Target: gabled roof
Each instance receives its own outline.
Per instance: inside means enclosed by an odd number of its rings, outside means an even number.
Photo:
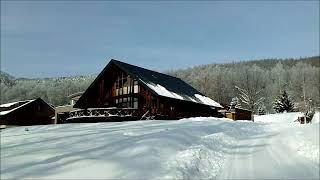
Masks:
[[[151,91],[154,95],[177,99],[207,105],[209,106],[222,108],[222,106],[218,103],[208,97],[205,96],[188,84],[179,78],[143,68],[116,60],[112,59],[85,92],[83,95],[85,95],[105,72],[112,63],[127,73],[132,77],[138,80],[143,86]],[[77,107],[77,103],[76,103],[74,107]]]
[[[20,109],[25,106],[34,102],[38,101],[45,104],[49,106],[52,111],[54,112],[54,108],[50,105],[40,98],[37,98],[37,99],[21,101],[13,102],[11,103],[1,104],[0,107],[4,107],[8,108],[8,110],[0,111],[0,116],[4,116],[9,114],[19,109]]]

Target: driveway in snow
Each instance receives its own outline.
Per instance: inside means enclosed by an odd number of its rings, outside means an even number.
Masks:
[[[256,122],[235,122],[227,119],[211,118],[192,118],[175,121],[145,121],[83,124],[70,124],[28,127],[29,131],[25,131],[25,127],[8,128],[1,132],[1,179],[15,178],[62,179],[91,179],[96,178],[113,179],[117,178],[126,179],[182,179],[251,178],[255,179],[260,178],[308,178],[319,179],[319,123],[308,125],[300,125],[292,122],[300,113],[289,113],[276,115],[268,115],[256,117]]]
[[[289,113],[276,116],[272,115],[256,117],[257,123],[264,124],[263,132],[261,134],[254,136],[248,136],[238,140],[236,147],[228,153],[227,158],[218,179],[268,179],[319,179],[319,124],[311,125],[301,125],[293,124],[292,120],[296,119],[297,115],[296,113]],[[305,144],[305,146],[298,146],[301,141],[305,143],[306,139],[309,144]],[[271,119],[270,117],[274,116],[275,119]],[[314,140],[309,141],[308,137]]]

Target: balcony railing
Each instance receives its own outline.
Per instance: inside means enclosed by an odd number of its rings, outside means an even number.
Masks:
[[[83,109],[72,111],[69,114],[69,118],[67,119],[80,118],[91,117],[110,118],[115,117],[113,118],[132,117],[138,117],[138,109],[132,108],[89,108],[87,109]]]

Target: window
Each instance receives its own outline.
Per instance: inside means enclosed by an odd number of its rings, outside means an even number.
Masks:
[[[133,98],[133,108],[137,109],[138,107],[138,98]]]
[[[123,94],[128,94],[127,91],[128,87],[123,87]]]
[[[123,89],[121,87],[119,90],[119,95],[122,95]]]
[[[114,103],[119,107],[125,107],[138,108],[138,99],[139,98],[133,97],[137,95],[132,95],[139,92],[139,88],[138,81],[130,77],[132,76],[128,75],[124,74],[126,73],[123,73],[119,74],[115,81],[114,86],[115,93],[114,94]]]
[[[134,93],[138,93],[139,89],[138,82],[139,81],[135,80],[128,75],[126,75],[122,73],[117,78],[114,85],[115,87],[115,96],[127,95],[128,94]]]
[[[139,101],[133,103],[133,108],[138,109],[138,102]]]
[[[134,93],[138,93],[138,85],[134,85]]]

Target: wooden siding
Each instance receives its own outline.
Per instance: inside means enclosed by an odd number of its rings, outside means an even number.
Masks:
[[[195,116],[217,116],[217,110],[209,106],[198,103],[165,97],[156,95],[147,88],[136,79],[113,64],[111,64],[105,72],[93,83],[91,89],[85,92],[78,102],[78,107],[83,109],[90,108],[108,108],[112,107],[119,108],[138,108],[138,117],[141,117],[148,112],[148,115],[153,116],[157,119],[162,119],[167,118],[172,119],[176,119]],[[136,101],[139,106],[134,106]]]
[[[234,120],[251,120],[252,112],[248,110],[243,109],[239,109],[237,107],[234,111],[230,112],[226,112],[226,117]]]
[[[54,116],[54,113],[55,115],[54,109],[47,104],[41,99],[39,98],[21,107],[16,109],[9,113],[5,115],[1,115],[0,118],[0,124],[9,125],[29,125],[48,124],[53,124],[55,120],[50,118]]]

